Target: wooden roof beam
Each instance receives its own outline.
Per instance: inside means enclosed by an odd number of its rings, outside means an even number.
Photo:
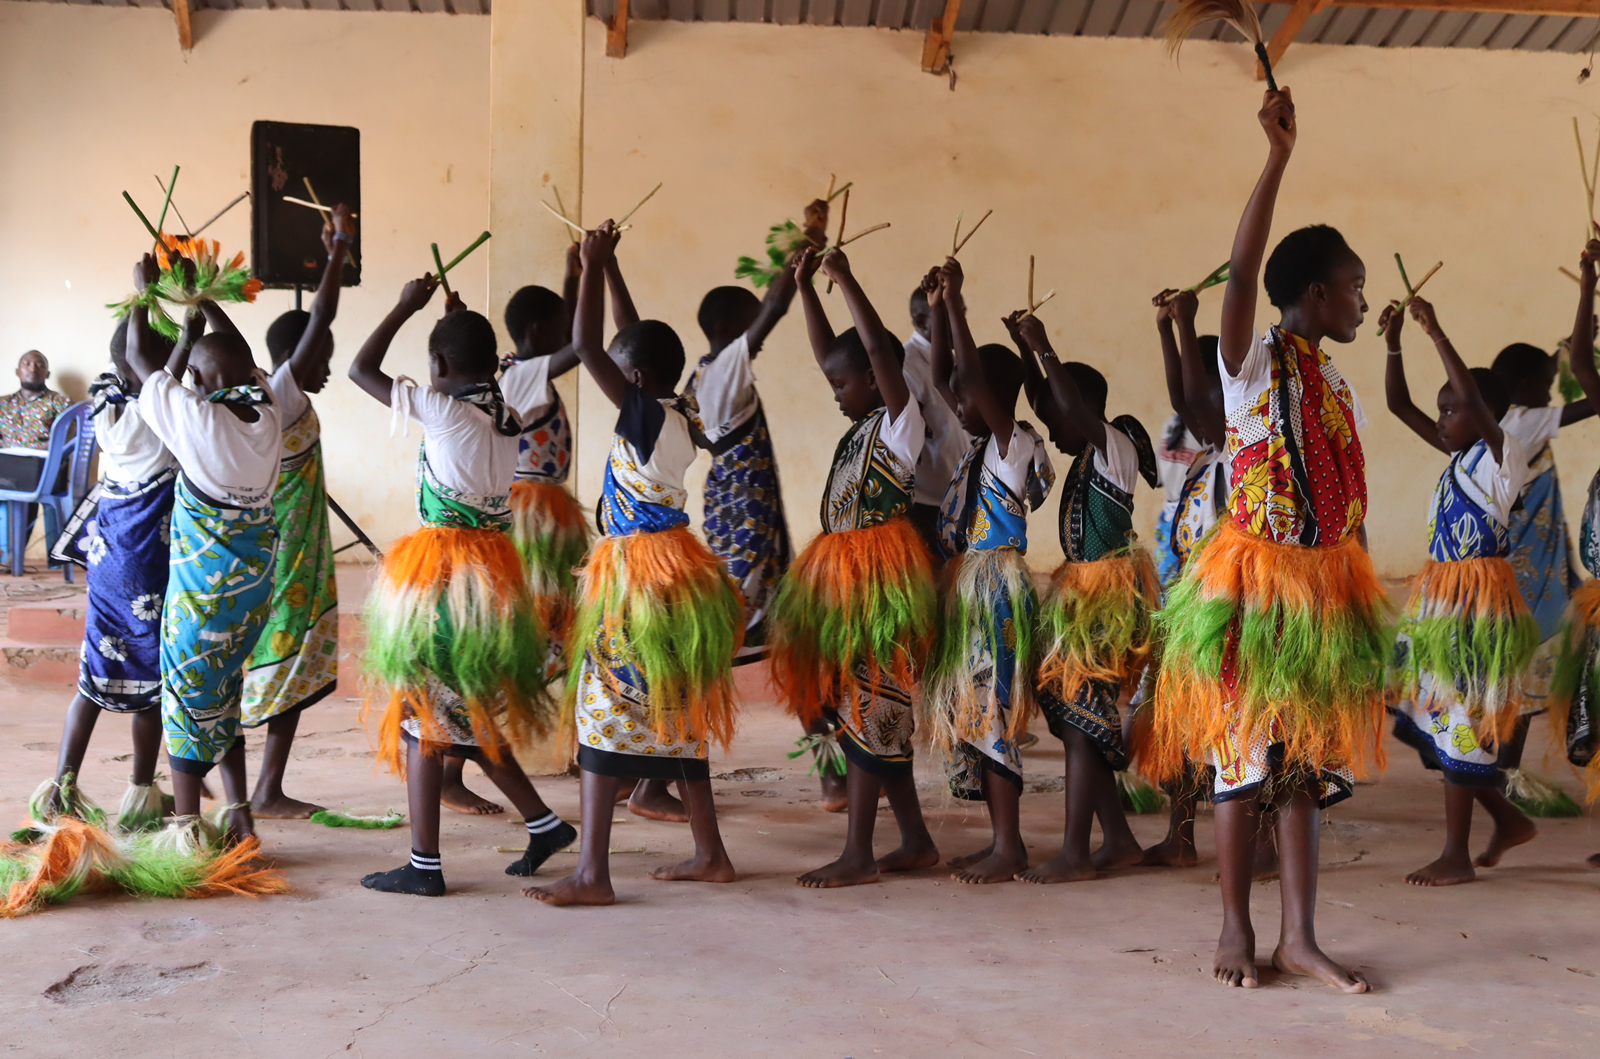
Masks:
[[[180,46],[184,52],[192,51],[193,41],[189,4],[189,0],[172,0],[172,5]]]
[[[1377,8],[1533,15],[1577,16],[1600,17],[1600,0],[1358,0],[1333,0],[1340,6]]]
[[[1275,69],[1290,45],[1309,19],[1329,6],[1332,0],[1297,0],[1267,45],[1267,49],[1270,62]],[[1256,67],[1256,77],[1257,81],[1265,79],[1265,71],[1258,61]]]
[[[630,0],[616,0],[616,9],[611,19],[607,22],[606,41],[606,57],[620,59],[626,56],[628,23]]]
[[[945,73],[949,65],[951,42],[961,8],[961,0],[945,0],[943,13],[931,20],[924,43],[921,66],[924,72],[939,74]]]

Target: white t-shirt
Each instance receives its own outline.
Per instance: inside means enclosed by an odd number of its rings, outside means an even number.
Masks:
[[[1164,492],[1164,500],[1169,512],[1175,508],[1195,458],[1204,446],[1188,429],[1183,429],[1175,446],[1168,449],[1167,440],[1181,423],[1181,417],[1174,412],[1163,425],[1156,447],[1158,477]]]
[[[293,375],[289,361],[285,360],[267,379],[267,387],[279,412],[282,424],[286,428],[294,424],[310,407],[309,399]]]
[[[492,418],[483,409],[418,385],[407,377],[396,378],[391,393],[393,416],[417,421],[424,429],[427,464],[440,484],[459,492],[480,496],[504,496],[509,494],[516,471],[520,440],[518,435],[506,436],[499,433]]]
[[[897,421],[886,408],[883,423],[879,433],[879,439],[888,450],[906,466],[916,468],[916,480],[920,487],[922,479],[922,468],[920,460],[928,443],[928,433],[919,404],[914,400],[908,400]],[[955,476],[953,467],[950,476]],[[947,479],[942,485],[948,485]],[[917,493],[922,494],[919,487]]]
[[[1028,495],[1027,481],[1036,453],[1035,439],[1023,430],[1019,423],[1014,422],[1013,430],[1007,444],[1007,451],[1004,457],[1000,455],[998,441],[992,436],[985,448],[983,459],[983,468],[989,471],[1017,497],[1026,499]]]
[[[138,399],[133,399],[121,404],[108,404],[95,415],[95,437],[101,453],[102,478],[129,485],[149,480],[177,463],[175,458],[141,416]]]
[[[1138,452],[1133,443],[1127,436],[1110,424],[1105,425],[1106,444],[1104,449],[1096,447],[1094,453],[1094,468],[1117,487],[1127,493],[1134,493],[1140,477],[1138,465]]]
[[[279,473],[282,424],[276,405],[256,405],[257,421],[246,423],[222,404],[214,403],[182,385],[164,368],[145,379],[139,401],[140,416],[175,457],[189,483],[209,498],[236,508],[255,508],[270,503]],[[257,370],[255,384],[266,387],[267,377]]]
[[[952,480],[962,456],[970,449],[973,439],[963,430],[957,417],[934,385],[930,341],[914,330],[904,345],[905,356],[903,370],[908,389],[920,409],[926,435],[925,444],[918,462],[913,502],[939,506],[942,501],[944,488]]]
[[[1503,526],[1509,524],[1512,509],[1527,479],[1528,465],[1527,451],[1516,437],[1506,431],[1502,443],[1502,460],[1497,463],[1491,451],[1486,450],[1469,473],[1465,468],[1472,460],[1471,449],[1463,462],[1462,472],[1458,475],[1471,499],[1480,504],[1493,519]],[[1437,503],[1437,497],[1430,501],[1429,512],[1431,517]]]
[[[1508,435],[1514,436],[1531,459],[1539,454],[1543,446],[1557,437],[1560,431],[1563,409],[1559,407],[1532,408],[1521,406],[1512,406],[1500,421],[1501,429]]]
[[[551,356],[538,356],[513,362],[502,374],[499,384],[505,403],[525,425],[531,423],[546,411],[555,402],[555,394],[550,377]]]
[[[1219,349],[1218,358],[1223,395],[1225,416],[1231,421],[1235,410],[1241,406],[1255,403],[1271,386],[1272,357],[1264,336],[1257,332],[1253,336],[1252,343],[1237,375],[1231,375]],[[1336,389],[1342,385],[1349,390],[1353,425],[1359,430],[1368,424],[1358,395],[1332,364],[1328,361],[1323,367],[1324,376]]]
[[[698,369],[694,392],[699,409],[702,428],[707,440],[713,443],[725,437],[755,414],[759,401],[748,338],[746,333],[733,340]]]

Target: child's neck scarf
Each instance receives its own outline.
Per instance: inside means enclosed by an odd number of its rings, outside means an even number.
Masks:
[[[487,382],[464,386],[452,393],[452,399],[477,406],[490,416],[498,433],[503,436],[512,437],[519,436],[523,429],[516,418],[507,408],[498,384],[491,380]]]
[[[256,384],[242,385],[227,387],[208,393],[205,399],[211,403],[222,403],[243,406],[271,405],[271,397],[264,388]]]

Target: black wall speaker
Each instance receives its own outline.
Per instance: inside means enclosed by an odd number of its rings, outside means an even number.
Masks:
[[[330,208],[341,201],[360,214],[360,134],[357,128],[256,120],[252,125],[251,150],[252,266],[256,276],[269,288],[316,287],[326,259],[320,236],[324,213],[286,200],[285,196],[312,202],[308,179],[317,199]],[[358,217],[354,268],[347,264],[343,273],[343,286],[360,284],[360,234],[364,222]]]

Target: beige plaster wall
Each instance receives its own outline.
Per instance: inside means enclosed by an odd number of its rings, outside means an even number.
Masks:
[[[401,283],[430,269],[429,241],[451,254],[487,226],[489,166],[489,19],[435,15],[275,11],[197,12],[195,51],[181,54],[169,11],[0,2],[0,297],[0,389],[12,389],[11,367],[19,353],[36,346],[49,355],[61,388],[77,397],[104,366],[112,319],[103,304],[129,292],[132,260],[150,244],[118,193],[125,188],[148,209],[158,209],[161,193],[151,175],[182,165],[175,201],[195,225],[248,187],[249,125],[259,119],[355,125],[362,130],[364,280],[345,291],[338,323],[334,381],[317,400],[327,446],[330,492],[382,543],[414,528],[412,477],[418,435],[388,439],[388,412],[342,377],[356,348],[392,305]],[[292,292],[270,291],[232,314],[266,365],[263,337],[270,320],[292,305]],[[391,367],[425,379],[427,322],[419,317],[396,341]],[[479,251],[450,277],[472,306],[485,306],[488,255]],[[249,248],[248,204],[242,204],[210,230],[229,252]]]
[[[918,275],[947,251],[956,212],[996,211],[962,255],[978,340],[1004,340],[997,318],[1024,299],[1028,253],[1038,255],[1038,287],[1062,292],[1042,313],[1062,354],[1094,363],[1109,377],[1112,413],[1133,412],[1154,432],[1168,414],[1149,296],[1164,286],[1193,283],[1227,257],[1237,218],[1265,156],[1255,116],[1260,97],[1242,47],[1191,43],[1177,68],[1154,41],[972,35],[958,39],[959,86],[918,72],[919,36],[907,32],[739,25],[634,24],[625,60],[605,59],[598,23],[590,22],[586,81],[585,220],[625,209],[659,179],[666,184],[620,247],[641,312],[671,321],[696,356],[705,350],[693,317],[702,292],[730,279],[736,256],[759,251],[765,230],[825,188],[830,171],[855,182],[849,229],[889,220],[894,226],[853,248],[856,270],[893,329],[908,330],[904,302]],[[1582,202],[1569,118],[1580,115],[1592,136],[1596,88],[1576,85],[1577,62],[1565,55],[1295,46],[1280,72],[1299,102],[1301,137],[1278,210],[1277,233],[1317,220],[1337,224],[1367,261],[1374,305],[1400,291],[1391,255],[1400,250],[1416,274],[1439,258],[1446,266],[1429,286],[1443,320],[1469,362],[1484,365],[1505,342],[1526,339],[1549,347],[1571,327],[1576,287],[1555,270],[1581,250]],[[1367,403],[1372,549],[1384,573],[1407,574],[1424,558],[1424,504],[1444,460],[1384,411],[1383,352],[1374,313],[1358,342],[1331,351]],[[793,529],[801,543],[817,532],[816,506],[833,446],[845,425],[811,359],[797,309],[758,361]],[[1600,453],[1600,427],[1576,427],[1557,444],[1572,518]],[[585,413],[579,485],[593,496],[609,421]],[[1413,391],[1429,406],[1443,376],[1431,348],[1412,335]],[[1055,500],[1032,522],[1035,565],[1056,562]],[[1150,527],[1159,495],[1141,490],[1138,526]],[[1215,328],[1220,291],[1202,300],[1202,325]],[[837,294],[828,300],[838,327],[846,320]],[[586,386],[586,413],[601,398]]]

